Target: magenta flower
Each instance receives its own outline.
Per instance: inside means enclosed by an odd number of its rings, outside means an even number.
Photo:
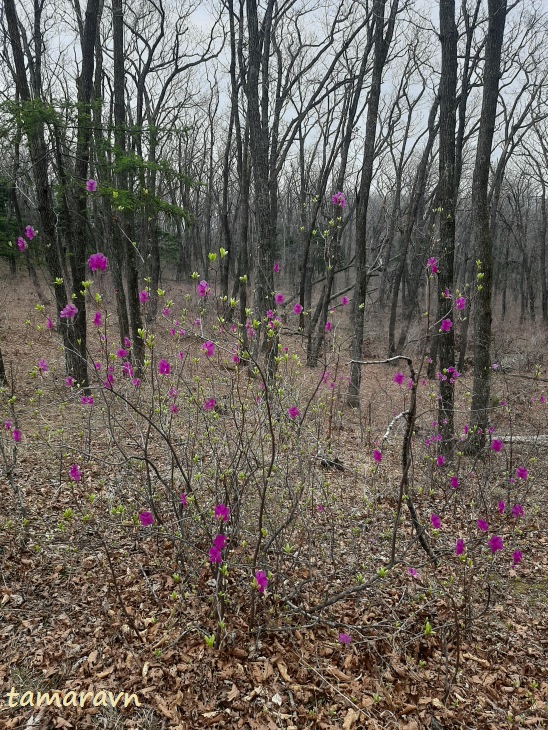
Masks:
[[[28,249],[28,245],[27,243],[22,237],[18,237],[17,240],[17,245],[18,249],[22,252]]]
[[[70,376],[69,376],[65,378],[64,383],[66,387],[72,387],[74,383],[74,379]]]
[[[522,559],[522,555],[521,551],[517,550],[513,553],[513,563],[514,565],[518,565],[521,561]]]
[[[49,315],[46,320],[46,326],[48,330],[52,330],[53,328],[53,322],[51,317]]]
[[[457,297],[455,301],[455,308],[458,310],[463,310],[466,306],[466,298],[462,297]]]
[[[450,483],[451,484],[451,488],[456,489],[459,487],[459,482],[457,477],[452,475]]]
[[[204,280],[202,280],[198,285],[197,283],[196,290],[197,294],[202,298],[206,297],[209,293],[210,292],[210,288],[208,282]]]
[[[39,360],[37,365],[41,372],[44,373],[48,371],[48,366],[46,360],[42,358],[42,359]]]
[[[220,504],[215,507],[214,515],[215,519],[220,520],[224,522],[228,521],[230,514],[230,509],[224,504]]]
[[[279,273],[280,271],[280,266],[279,262],[275,262],[273,267],[273,271],[276,273]]]
[[[522,467],[518,467],[516,470],[516,478],[519,478],[523,480],[527,480],[528,476],[528,472],[526,468]]]
[[[132,385],[136,388],[139,388],[141,384],[141,380],[138,378],[133,378],[131,381]]]
[[[203,405],[203,409],[206,411],[212,411],[215,407],[216,402],[214,398],[210,398],[210,399],[205,401]]]
[[[162,311],[162,315],[166,318],[171,314],[171,309],[168,307],[164,307]]]
[[[222,562],[221,549],[217,548],[214,544],[210,549],[209,553],[210,561],[213,564],[221,564]]]
[[[67,305],[63,308],[59,314],[60,318],[69,319],[73,319],[76,315],[78,313],[78,309],[75,305],[71,303],[67,303]]]
[[[329,321],[327,321],[325,326],[325,330],[328,332],[331,331],[332,327],[332,323]]]
[[[102,325],[102,321],[101,316],[102,318],[101,312],[97,311],[96,310],[93,321],[94,326],[99,327],[103,326]]]
[[[201,350],[205,353],[207,357],[212,357],[214,353],[215,349],[215,347],[214,343],[210,341],[207,341],[202,344]]]
[[[299,315],[302,313],[303,309],[302,305],[301,305],[298,303],[294,305],[293,310],[294,314]]]
[[[455,550],[455,554],[456,556],[460,556],[464,553],[465,549],[464,540],[462,539],[458,539],[456,543]]]
[[[267,587],[269,582],[266,573],[262,570],[260,570],[255,573],[255,585],[259,593],[263,593]]]
[[[477,521],[477,527],[480,531],[487,532],[489,528],[488,529],[488,524],[485,520],[479,519]]]
[[[404,374],[400,372],[399,372],[395,374],[393,378],[393,382],[401,386],[403,382],[404,378]]]
[[[300,416],[300,412],[298,408],[296,406],[292,406],[287,411],[289,418],[294,419]]]
[[[436,274],[439,272],[437,259],[433,257],[432,257],[428,259],[427,263],[427,267],[428,271],[432,274]]]
[[[493,554],[499,551],[503,551],[503,542],[501,536],[493,535],[490,539],[488,543],[490,549]]]
[[[339,191],[332,195],[332,203],[337,206],[338,206],[343,209],[346,205],[346,201],[344,193]]]
[[[519,504],[515,504],[512,510],[513,517],[517,519],[524,516],[524,512],[523,507]]]
[[[94,404],[94,400],[93,396],[82,396],[80,399],[80,403],[84,405],[92,405]]]
[[[342,296],[340,302],[342,306],[345,306],[349,304],[349,298],[346,296]]]
[[[126,377],[131,378],[133,377],[134,373],[132,365],[129,361],[127,361],[123,363],[122,368],[122,372]]]
[[[276,305],[280,305],[283,304],[284,300],[284,295],[280,293],[276,293],[275,296],[275,301]]]
[[[420,579],[420,575],[419,573],[415,568],[411,567],[410,567],[407,572],[412,578],[416,579]]]
[[[382,461],[382,453],[377,449],[375,449],[373,453],[373,457],[374,459],[377,463],[381,463]]]
[[[123,349],[120,348],[117,352],[116,355],[119,359],[122,359],[127,358],[128,354],[129,354],[127,350]]]
[[[453,325],[452,321],[448,319],[443,319],[440,326],[440,331],[442,332],[446,332],[446,333],[450,331]]]
[[[98,270],[105,271],[107,267],[108,263],[108,259],[102,253],[98,252],[90,256],[88,260],[88,265],[91,271],[94,272]]]
[[[25,229],[25,234],[28,240],[32,240],[35,237],[36,233],[32,226],[28,225],[27,225]]]
[[[491,444],[490,449],[496,452],[500,452],[503,447],[503,442],[498,439],[493,439],[492,443]]]
[[[14,442],[19,443],[21,442],[21,431],[17,429],[14,429],[12,433],[12,437]]]
[[[93,179],[88,179],[86,182],[86,191],[89,192],[95,192],[97,188],[97,182]]]
[[[432,514],[430,518],[430,521],[434,529],[440,529],[441,527],[441,519],[436,514]]]
[[[498,505],[498,510],[500,514],[503,514],[505,510],[505,504],[503,501],[499,501],[497,507]]]
[[[147,511],[144,511],[139,514],[139,520],[142,526],[149,526],[153,524],[154,522],[154,518],[151,512]]]
[[[171,370],[170,365],[170,364],[167,360],[163,359],[161,359],[158,364],[158,373],[161,375],[169,375]]]
[[[176,415],[177,413],[178,415],[179,410],[178,406],[175,404],[174,403],[171,407],[171,412]]]
[[[338,637],[338,641],[342,644],[350,644],[352,640],[350,636],[348,634],[344,633],[339,633]]]
[[[144,291],[139,292],[139,300],[141,304],[144,304],[149,302],[150,300],[150,296],[148,291],[146,290],[142,290]]]
[[[182,508],[187,508],[188,504],[186,495],[184,494],[186,493],[181,493],[180,498]]]
[[[445,457],[442,455],[438,455],[436,460],[437,466],[441,467],[442,465],[443,467],[446,461]]]
[[[220,550],[221,550],[225,547],[227,542],[227,538],[226,535],[222,534],[217,534],[213,541],[213,545]]]
[[[82,476],[82,472],[77,464],[73,464],[70,469],[69,474],[70,478],[74,480],[76,482],[80,481]]]
[[[12,427],[11,421],[10,420],[6,420],[4,426],[6,430],[10,431]]]

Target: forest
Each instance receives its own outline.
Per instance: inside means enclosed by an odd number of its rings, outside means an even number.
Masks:
[[[3,0],[0,13],[0,637],[0,728],[311,728],[435,730],[545,727],[548,711],[546,523],[548,287],[548,5],[545,0],[351,0],[338,4],[307,0]]]

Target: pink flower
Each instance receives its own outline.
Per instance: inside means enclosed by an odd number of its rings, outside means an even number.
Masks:
[[[339,191],[332,195],[332,202],[335,206],[339,206],[342,210],[346,205],[346,201],[344,193]]]
[[[458,310],[463,310],[466,306],[466,298],[462,297],[458,297],[455,301],[455,308]]]
[[[332,323],[329,321],[327,321],[325,325],[325,329],[327,332],[331,331],[332,327]]]
[[[516,478],[519,478],[523,480],[527,480],[528,476],[528,472],[526,468],[522,467],[518,467],[516,470]]]
[[[221,549],[217,548],[214,544],[210,549],[209,553],[210,561],[213,564],[221,564],[222,560]]]
[[[462,539],[458,539],[456,543],[455,550],[455,555],[457,556],[461,556],[464,552],[465,551],[464,540]]]
[[[163,359],[161,359],[158,364],[158,373],[161,375],[169,375],[171,370],[170,365],[170,364],[167,360]]]
[[[46,320],[46,326],[48,330],[52,330],[53,328],[53,322],[51,317],[49,315]]]
[[[119,359],[122,359],[127,358],[128,354],[129,354],[127,350],[123,349],[120,348],[117,352],[116,355]]]
[[[42,358],[42,359],[39,360],[37,365],[41,372],[44,373],[48,371],[48,366],[46,360]]]
[[[25,229],[25,234],[28,240],[32,240],[35,237],[36,233],[32,226],[28,225],[27,225]]]
[[[487,532],[489,528],[488,529],[488,524],[485,520],[479,519],[477,521],[477,527],[480,531]]]
[[[142,526],[149,526],[153,524],[154,522],[154,518],[152,514],[148,511],[144,511],[139,514],[139,520]]]
[[[215,404],[216,402],[214,398],[210,398],[209,400],[205,401],[203,405],[203,409],[206,411],[210,411],[214,409],[215,408]]]
[[[181,493],[180,497],[181,505],[183,509],[187,508],[188,505],[187,500],[185,493]]]
[[[97,188],[97,182],[93,179],[88,179],[86,182],[86,191],[89,192],[95,192]]]
[[[267,576],[265,572],[260,570],[255,573],[255,584],[257,588],[258,592],[263,593],[267,587],[269,582]]]
[[[503,514],[505,510],[505,504],[503,501],[499,501],[497,507],[498,505],[498,510],[500,514]]]
[[[210,341],[207,341],[202,344],[201,350],[205,353],[207,357],[212,357],[214,353],[215,349],[215,347],[214,343]]]
[[[325,512],[325,507],[322,505],[318,505],[317,508],[317,512],[321,513]]]
[[[412,567],[410,567],[407,572],[412,578],[416,579],[420,579],[420,575],[416,569]]]
[[[74,379],[70,376],[69,376],[65,378],[64,383],[66,387],[72,387],[74,383]]]
[[[138,378],[133,378],[131,381],[132,384],[136,389],[140,387],[141,383],[141,380]]]
[[[273,267],[273,271],[276,273],[279,273],[280,271],[280,266],[279,262],[275,262]]]
[[[395,374],[393,378],[393,382],[401,386],[403,382],[404,378],[404,374],[400,372],[399,372]]]
[[[17,240],[17,245],[18,249],[22,252],[28,249],[28,245],[27,243],[22,237],[18,237]]]
[[[520,504],[516,504],[513,508],[512,512],[513,516],[517,519],[524,516],[524,512],[523,508]]]
[[[9,431],[11,430],[12,425],[10,420],[6,420],[5,424],[4,425],[5,429]]]
[[[108,263],[108,259],[102,253],[98,252],[90,256],[88,261],[88,265],[91,271],[93,272],[98,270],[105,271],[107,267]]]
[[[94,404],[94,400],[93,396],[82,396],[80,399],[80,403],[84,405],[92,405]]]
[[[146,290],[142,290],[144,291],[139,292],[139,300],[141,304],[144,304],[149,302],[150,300],[150,296],[148,291]]]
[[[459,482],[457,477],[452,475],[450,483],[451,484],[451,488],[456,489],[458,489],[459,485]]]
[[[517,550],[513,553],[513,563],[514,565],[518,565],[521,561],[522,559],[522,555],[521,551]]]
[[[373,453],[373,457],[374,459],[377,463],[381,463],[382,461],[382,454],[380,450],[376,449],[375,449]]]
[[[440,529],[441,527],[441,522],[440,518],[436,514],[432,514],[430,518],[430,521],[434,529]]]
[[[302,305],[301,305],[298,303],[294,305],[293,310],[294,314],[299,315],[302,313],[303,309]]]
[[[492,443],[491,444],[490,449],[496,452],[500,452],[503,447],[503,442],[498,439],[493,439]]]
[[[69,474],[70,478],[74,480],[76,482],[80,481],[82,476],[82,472],[77,464],[73,464],[70,469]]]
[[[19,443],[21,442],[21,431],[17,429],[14,429],[12,433],[12,437],[14,442]]]
[[[498,551],[503,551],[503,542],[501,536],[493,535],[490,539],[488,543],[490,549],[492,553],[496,553]]]
[[[342,306],[345,306],[349,304],[349,298],[346,296],[342,296],[340,302]]]
[[[338,641],[342,644],[350,644],[352,640],[350,636],[348,634],[344,633],[339,633],[338,637]]]
[[[448,319],[443,319],[440,326],[440,331],[442,332],[446,332],[446,333],[450,331],[453,325],[452,321]]]
[[[210,292],[210,288],[208,282],[204,280],[202,280],[196,287],[196,291],[198,295],[202,298],[206,297],[209,293]]]
[[[227,538],[226,535],[222,534],[217,534],[213,541],[213,545],[220,550],[221,550],[225,547],[227,542]]]
[[[102,321],[101,316],[102,318],[101,312],[97,311],[94,316],[93,322],[94,326],[99,327],[103,326],[102,325]]]
[[[220,520],[224,522],[228,521],[230,514],[230,510],[225,504],[220,504],[215,507],[214,515],[215,519]]]
[[[162,315],[166,318],[171,314],[171,309],[168,307],[164,307],[162,311]]]
[[[437,466],[441,467],[442,465],[443,467],[446,461],[445,457],[442,455],[438,455],[436,460]]]
[[[123,363],[122,367],[122,371],[125,376],[129,378],[133,377],[134,373],[132,365],[129,361],[127,361]]]
[[[275,301],[276,305],[280,305],[283,304],[284,300],[284,295],[280,293],[276,293],[275,296]]]
[[[437,259],[433,257],[432,257],[428,259],[427,264],[427,268],[431,274],[436,274],[439,272]]]
[[[289,418],[294,419],[300,416],[300,412],[298,408],[296,406],[292,406],[287,411]]]
[[[69,319],[73,319],[76,315],[78,313],[78,309],[75,305],[71,303],[67,303],[67,305],[63,308],[59,314],[60,318]]]

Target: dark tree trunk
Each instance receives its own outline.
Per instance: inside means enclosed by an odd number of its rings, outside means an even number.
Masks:
[[[483,98],[472,188],[473,217],[477,256],[480,263],[482,277],[477,288],[476,307],[474,319],[474,375],[471,414],[471,424],[475,428],[471,440],[472,451],[483,447],[489,416],[489,403],[491,378],[490,346],[492,330],[492,297],[493,245],[490,227],[488,192],[490,161],[496,116],[502,49],[508,0],[488,0],[488,10],[489,14],[483,80]]]

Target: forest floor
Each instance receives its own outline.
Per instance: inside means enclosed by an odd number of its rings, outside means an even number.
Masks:
[[[534,364],[542,362],[538,330],[523,345],[509,335],[494,348],[509,361],[493,380],[493,434],[505,442],[500,456],[488,450],[471,464],[459,456],[458,474],[466,475],[456,503],[431,464],[432,381],[422,380],[412,482],[416,507],[440,558],[433,564],[416,540],[405,505],[402,514],[402,557],[384,578],[376,569],[387,563],[401,473],[401,418],[383,446],[383,463],[375,465],[371,455],[402,401],[401,388],[393,382],[395,367],[384,365],[364,368],[361,413],[345,407],[343,385],[350,368],[341,356],[330,419],[332,464],[303,466],[318,471],[329,487],[329,507],[311,503],[300,528],[327,557],[293,564],[300,591],[292,600],[270,588],[260,595],[254,629],[248,628],[250,586],[242,581],[245,547],[237,549],[222,646],[210,648],[203,638],[216,630],[212,607],[211,566],[205,557],[186,581],[170,535],[155,527],[145,529],[125,516],[140,504],[121,474],[109,473],[106,445],[86,439],[81,418],[71,417],[56,336],[36,329],[34,294],[24,280],[6,288],[0,335],[5,364],[16,384],[19,422],[23,437],[11,475],[0,474],[0,728],[287,728],[454,729],[546,728],[548,721],[548,535],[546,520],[548,485],[548,405],[542,376],[535,379]],[[491,531],[503,536],[506,548],[492,557],[475,522],[488,509]],[[458,381],[456,432],[461,433],[467,417],[470,373]],[[71,462],[73,452],[88,453],[82,481],[67,483],[63,465]],[[212,376],[200,359],[200,344],[190,341],[184,346],[196,354],[193,375],[204,382]],[[381,326],[378,322],[368,341],[366,358],[382,357]],[[51,364],[40,390],[28,375],[42,356]],[[136,693],[141,706],[113,707],[109,694]],[[59,691],[61,706],[36,706],[37,693]],[[471,556],[469,567],[454,555],[455,538],[464,537]],[[106,435],[96,409],[89,412],[89,433]],[[435,510],[442,515],[442,528],[432,531],[428,516]],[[349,588],[356,588],[320,611],[313,608]],[[518,466],[528,466],[527,480],[508,480]],[[72,693],[88,692],[93,695],[81,709]],[[310,371],[303,367],[297,387],[309,387]],[[284,340],[304,358],[300,337]],[[525,514],[514,519],[511,508],[519,501]],[[523,559],[513,566],[512,550],[520,549]],[[9,417],[6,398],[1,401],[2,419]],[[328,543],[336,554],[328,568]],[[504,514],[492,507],[504,499]]]

